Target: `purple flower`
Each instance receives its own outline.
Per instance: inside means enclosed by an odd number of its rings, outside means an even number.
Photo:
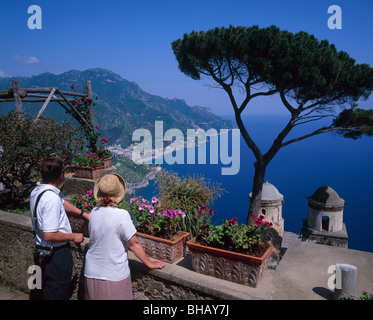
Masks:
[[[139,211],[140,209],[140,211],[145,209],[146,207],[146,205],[145,204],[141,204],[138,209]]]
[[[171,219],[174,217],[175,217],[175,212],[173,210],[167,209],[164,211],[163,212],[163,216],[167,217]]]
[[[150,213],[154,213],[154,209],[153,205],[148,205],[147,208],[148,209]]]
[[[131,204],[139,201],[138,200],[137,198],[136,198],[131,198],[130,201]]]
[[[90,197],[93,193],[93,190],[88,190],[86,194],[86,197]]]

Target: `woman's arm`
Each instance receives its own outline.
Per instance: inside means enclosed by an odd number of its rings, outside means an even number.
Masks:
[[[77,218],[83,218],[87,220],[88,222],[90,214],[90,213],[85,211],[81,217],[81,210],[71,203],[65,200],[64,201],[63,205],[67,214]]]
[[[135,255],[141,261],[148,267],[151,269],[160,269],[164,268],[165,264],[164,262],[158,261],[151,261],[146,254],[143,248],[141,243],[138,239],[136,235],[135,235],[127,242],[130,249]]]

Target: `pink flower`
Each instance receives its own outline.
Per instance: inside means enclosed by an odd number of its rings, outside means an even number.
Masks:
[[[161,205],[160,201],[155,197],[152,197],[151,202],[157,206],[158,207],[162,206]]]
[[[82,199],[84,197],[81,195],[77,195],[78,200],[79,199]]]
[[[168,209],[167,209],[163,212],[163,216],[167,217],[171,219],[177,216],[176,211]]]
[[[140,211],[145,209],[146,207],[146,205],[145,204],[141,204],[138,209],[139,211],[140,209]]]
[[[89,211],[90,210],[91,210],[90,204],[88,202],[84,201],[83,203]]]
[[[272,226],[274,224],[272,222],[266,221],[264,223],[266,227]]]
[[[154,209],[153,205],[148,205],[147,208],[148,209],[150,213],[154,213]]]
[[[227,222],[227,225],[230,226],[239,220],[235,217],[233,218]]]
[[[86,194],[86,197],[90,197],[93,193],[93,190],[88,190]]]
[[[158,202],[158,199],[156,197],[152,197],[151,202],[154,204]]]
[[[178,210],[175,212],[183,218],[185,218],[186,214],[185,216],[185,213],[180,210]]]
[[[136,198],[131,198],[130,201],[131,204],[139,201],[138,200],[137,198]]]

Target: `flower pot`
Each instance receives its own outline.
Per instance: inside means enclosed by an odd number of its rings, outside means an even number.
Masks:
[[[179,231],[177,235],[180,236],[173,240],[168,240],[161,238],[148,235],[143,233],[137,232],[136,234],[142,245],[147,255],[154,258],[170,263],[172,263],[181,258],[185,253],[185,244],[187,240],[190,235],[191,234],[187,232]]]
[[[111,165],[111,163],[112,157],[108,157],[110,158],[105,158],[103,159],[104,165],[104,169],[106,169],[110,167]]]
[[[98,179],[103,176],[103,171],[104,167],[103,166],[94,168],[92,167],[85,167],[73,166],[73,168],[75,172],[75,177],[80,178],[95,180]]]
[[[269,257],[272,250],[272,245],[268,245],[268,247],[264,254],[260,257],[256,257],[245,254],[219,249],[198,244],[195,237],[186,243],[192,256],[191,257],[192,267],[194,271],[226,280],[234,282],[252,287],[256,287],[259,281],[263,275],[267,267]]]

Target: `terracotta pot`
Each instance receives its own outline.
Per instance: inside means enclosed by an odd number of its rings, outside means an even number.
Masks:
[[[73,168],[75,172],[75,177],[80,178],[88,179],[92,180],[96,180],[102,177],[104,168],[103,166],[94,168],[92,167],[85,167],[73,166]]]
[[[191,259],[193,270],[197,272],[245,285],[252,287],[256,287],[259,281],[263,275],[267,267],[269,257],[272,250],[272,246],[271,244],[261,257],[256,257],[244,254],[201,245],[196,242],[196,237],[187,242],[187,245],[191,254]]]
[[[187,240],[190,235],[191,234],[187,232],[179,231],[177,235],[181,235],[177,239],[173,240],[168,240],[161,238],[148,235],[143,233],[137,232],[136,234],[140,241],[147,255],[154,258],[170,263],[172,263],[181,258],[185,253],[185,244]]]
[[[104,169],[106,169],[110,167],[111,165],[111,163],[112,157],[108,158],[104,158],[103,160],[104,164]]]

